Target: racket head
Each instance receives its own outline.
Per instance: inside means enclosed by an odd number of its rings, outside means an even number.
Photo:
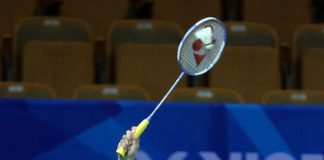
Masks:
[[[219,59],[224,48],[226,40],[226,29],[223,23],[219,20],[213,17],[208,17],[199,21],[195,24],[188,30],[180,43],[178,48],[177,59],[178,63],[184,73],[195,76],[203,74],[210,70]]]

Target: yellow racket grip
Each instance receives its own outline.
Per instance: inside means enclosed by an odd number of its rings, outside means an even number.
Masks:
[[[121,157],[125,157],[126,151],[121,147],[119,147],[116,151],[117,154]]]
[[[147,119],[144,119],[137,127],[135,133],[135,137],[138,138],[139,138],[146,128],[148,126],[149,122]],[[125,157],[126,153],[126,151],[121,147],[119,147],[116,151],[117,154],[121,157]]]
[[[135,137],[138,138],[139,138],[146,128],[148,126],[149,122],[147,119],[144,119],[137,127],[135,133]]]

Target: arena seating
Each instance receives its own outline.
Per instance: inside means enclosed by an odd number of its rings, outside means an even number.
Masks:
[[[78,99],[82,99],[103,100],[129,100],[136,101],[134,100],[141,101],[145,101],[150,100],[149,94],[142,88],[137,86],[117,85],[111,85],[104,84],[100,85],[87,85],[81,86],[77,88],[74,94],[74,98]]]
[[[321,53],[322,51],[319,49],[323,48],[324,40],[323,31],[324,25],[320,24],[310,24],[306,25],[299,26],[296,30],[294,34],[292,48],[292,56],[291,63],[292,73],[294,80],[295,84],[295,88],[303,88],[308,89],[304,87],[305,83],[303,78],[309,78],[313,77],[315,72],[319,70],[315,67],[320,67],[318,62],[322,60]],[[324,74],[317,74],[316,77],[319,77]],[[305,82],[309,85],[313,82]],[[316,83],[313,85],[317,85],[320,83]],[[317,64],[312,64],[317,62],[318,60]],[[302,64],[306,62],[308,64]],[[312,67],[309,70],[308,67]],[[315,89],[314,87],[311,88]],[[321,72],[316,72],[319,73]]]
[[[73,93],[76,88],[81,85],[90,84],[94,84],[94,63],[93,52],[91,44],[86,43],[82,42],[68,42],[70,43],[34,41],[28,43],[25,47],[23,51],[24,54],[22,58],[22,80],[24,81],[38,83],[47,85],[51,87],[56,93],[57,97],[62,98],[72,98]]]
[[[180,74],[181,70],[179,67],[176,59],[177,45],[167,44],[149,44],[151,45],[143,44],[123,44],[117,49],[116,56],[116,84],[130,85],[134,85],[139,86],[147,90],[153,100],[158,100],[162,98],[169,88]],[[178,85],[178,87],[187,86],[187,81],[185,76]]]
[[[226,47],[220,60],[210,72],[209,77],[209,82],[211,87],[216,87],[232,89],[237,91],[241,93],[245,101],[249,103],[255,103],[259,102],[262,96],[266,91],[273,90],[281,88],[279,68],[279,55],[276,49],[266,47]]]
[[[243,98],[241,94],[234,90],[219,88],[211,88],[205,87],[207,88],[199,87],[189,87],[185,88],[180,88],[175,90],[170,97],[169,100],[175,102],[196,102],[203,103],[201,102],[218,103],[242,103],[244,102]]]
[[[262,103],[271,104],[300,104],[300,105],[304,104],[311,105],[316,105],[314,104],[320,105],[324,104],[324,92],[319,91],[303,90],[276,90],[274,91],[270,91],[265,94],[262,98]]]
[[[99,100],[106,96],[99,94],[102,87],[114,86],[117,88],[121,85],[143,88],[153,100],[160,99],[180,71],[179,66],[174,63],[177,47],[185,31],[198,20],[204,17],[214,16],[222,20],[221,9],[225,10],[221,1],[217,0],[192,1],[188,3],[184,0],[174,1],[170,0],[137,2],[125,0],[118,1],[108,0],[101,0],[95,3],[86,0],[82,0],[76,3],[72,0],[61,1],[58,16],[38,16],[37,8],[51,3],[34,1],[28,2],[13,1],[1,1],[2,17],[0,33],[2,37],[1,42],[0,65],[1,73],[0,77],[2,81],[15,81],[19,84],[32,83],[50,86],[58,98],[70,98],[75,97],[77,87],[84,85],[95,88]],[[301,25],[310,22],[311,8],[304,2],[281,1],[261,2],[254,0],[243,1],[243,21],[229,21],[224,23],[227,29],[227,38],[225,50],[219,62],[210,73],[197,77],[185,77],[180,86],[188,89],[193,94],[200,87],[212,90],[220,88],[242,94],[245,103],[261,102],[263,94],[272,90],[281,90],[287,87],[292,90],[296,89],[318,91],[323,90],[321,64],[323,60],[322,24],[313,24]],[[152,12],[145,11],[151,19],[129,19],[131,12],[139,12],[142,4],[152,4]],[[135,63],[150,74],[140,73],[134,69]],[[156,70],[163,70],[154,74],[149,73]],[[137,79],[138,75],[146,78],[141,78],[142,82]],[[80,87],[77,91],[89,89]],[[289,18],[293,14],[299,18]],[[162,75],[157,81],[158,74]],[[160,60],[155,63],[154,58]],[[158,91],[156,87],[164,89]],[[52,78],[50,74],[57,78]],[[241,3],[232,3],[238,5]]]
[[[49,99],[51,98],[55,98],[55,92],[48,86],[40,84],[35,83],[23,82],[1,82],[0,85],[0,97],[3,98],[45,98]]]
[[[179,24],[186,30],[199,20],[205,17],[220,17],[220,0],[192,0],[189,2],[186,0],[162,0],[160,1],[156,1],[154,5],[153,15],[154,19],[168,20]]]

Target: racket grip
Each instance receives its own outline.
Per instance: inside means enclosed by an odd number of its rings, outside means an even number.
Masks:
[[[148,126],[149,122],[147,119],[144,119],[137,127],[135,133],[135,137],[138,138],[139,138],[146,128]]]
[[[116,153],[119,155],[117,156],[124,157],[125,157],[126,151],[121,147],[119,147],[116,151]]]
[[[146,128],[148,126],[149,122],[147,119],[144,119],[137,127],[135,131],[135,137],[138,138],[139,138]],[[123,149],[125,148],[119,147],[116,151],[117,154],[121,157],[125,157],[126,153],[127,152]]]

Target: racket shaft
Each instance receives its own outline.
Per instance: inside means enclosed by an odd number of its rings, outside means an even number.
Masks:
[[[184,75],[186,73],[182,72],[181,73],[176,80],[172,86],[171,86],[169,90],[162,99],[153,111],[153,112],[145,119],[150,120],[156,112],[164,102],[170,94],[174,89]]]

